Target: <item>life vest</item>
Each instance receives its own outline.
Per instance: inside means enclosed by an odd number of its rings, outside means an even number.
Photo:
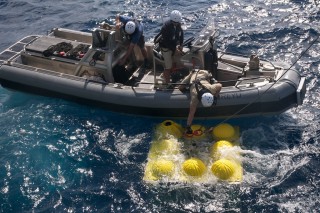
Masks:
[[[204,87],[201,83],[199,79],[197,79],[194,81],[196,92],[197,90],[197,97],[200,102],[202,98],[202,95],[205,93],[210,93],[212,94],[210,90]]]
[[[154,41],[157,42],[159,42],[159,46],[162,48],[167,48],[175,52],[176,46],[179,42],[183,42],[183,32],[180,24],[176,26],[173,25],[170,20],[166,22],[162,28],[160,33],[156,36]]]

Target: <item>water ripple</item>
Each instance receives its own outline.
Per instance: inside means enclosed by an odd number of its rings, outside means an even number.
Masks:
[[[240,126],[244,174],[244,182],[239,185],[228,185],[222,182],[216,182],[210,185],[192,184],[164,184],[148,185],[142,181],[144,166],[146,162],[154,126],[163,120],[122,115],[76,104],[61,100],[18,93],[0,87],[0,210],[6,212],[261,212],[313,212],[319,205],[319,157],[320,135],[319,124],[320,116],[319,92],[320,46],[318,41],[299,60],[295,67],[307,77],[307,94],[303,105],[277,116],[252,118],[231,121]],[[2,24],[0,49],[2,50],[24,36],[34,33],[44,34],[53,27],[67,27],[89,32],[97,23],[104,20],[113,24],[117,13],[131,15],[142,20],[145,26],[146,40],[152,40],[159,31],[160,27],[172,9],[180,9],[183,14],[183,23],[187,38],[197,35],[209,18],[214,18],[217,27],[220,31],[218,43],[221,50],[248,55],[254,52],[265,58],[272,60],[284,60],[292,64],[320,33],[317,27],[320,19],[318,1],[277,1],[273,0],[249,2],[245,1],[209,1],[199,0],[192,3],[182,0],[174,1],[131,0],[119,1],[62,1],[58,3],[51,1],[0,1],[0,24]],[[218,121],[200,121],[214,126]]]

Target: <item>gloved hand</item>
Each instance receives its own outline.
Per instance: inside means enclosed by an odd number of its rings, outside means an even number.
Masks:
[[[193,130],[192,130],[191,126],[187,126],[186,129],[185,134],[189,135],[190,133],[190,135],[193,134]]]
[[[211,77],[213,78],[210,78],[210,84],[215,84],[219,82],[215,79],[216,78]]]

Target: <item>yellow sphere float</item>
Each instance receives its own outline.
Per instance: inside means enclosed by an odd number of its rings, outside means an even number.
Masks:
[[[200,159],[196,158],[190,158],[184,162],[182,166],[183,170],[187,175],[195,177],[199,177],[203,175],[204,174],[206,170],[206,166],[205,165]]]
[[[224,148],[229,148],[233,147],[233,144],[230,142],[226,140],[221,140],[214,143],[213,147],[212,145],[211,153],[211,157],[216,159],[220,158],[220,153],[219,149]]]
[[[214,162],[211,168],[212,173],[218,178],[222,180],[226,180],[230,178],[234,174],[235,170],[235,166],[233,162],[229,160],[225,159],[221,159],[215,162]]]
[[[171,176],[173,174],[174,168],[174,163],[172,161],[163,159],[158,159],[160,160],[155,161],[152,166],[152,172],[155,177],[159,178],[165,176]]]
[[[150,149],[150,153],[155,153],[156,155],[163,154],[175,154],[173,153],[177,152],[177,146],[175,142],[170,139],[161,139],[159,140],[154,142],[151,147]]]
[[[214,128],[212,132],[214,138],[219,139],[229,139],[233,138],[235,134],[235,130],[234,127],[229,124],[225,123],[221,124],[220,124],[215,127]]]
[[[176,138],[181,138],[183,134],[183,130],[182,126],[170,120],[165,120],[157,126],[155,134],[156,132],[156,137],[161,138],[168,138],[170,135]]]

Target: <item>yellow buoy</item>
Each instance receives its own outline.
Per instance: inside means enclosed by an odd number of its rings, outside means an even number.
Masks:
[[[177,144],[174,140],[173,142],[174,139],[160,139],[160,140],[153,142],[150,149],[150,153],[155,154],[153,155],[168,154],[174,154],[176,153],[178,148],[177,149]]]
[[[226,140],[219,140],[221,141],[217,141],[212,147],[211,152],[211,157],[215,159],[219,159],[221,154],[220,151],[221,148],[233,147],[233,144],[230,142]]]
[[[222,124],[220,124],[215,127],[214,128],[212,132],[214,138],[217,139],[232,139],[235,135],[235,129],[230,124],[224,123]]]
[[[163,159],[159,159],[154,162],[152,166],[152,172],[155,177],[159,178],[164,176],[168,176],[172,175],[172,174],[174,170],[174,163],[172,161]]]
[[[203,175],[206,170],[206,166],[205,165],[200,159],[196,158],[190,158],[183,163],[182,167],[185,173],[189,175],[190,176],[198,177]]]
[[[234,174],[235,170],[235,166],[233,162],[229,160],[225,159],[221,159],[215,162],[214,162],[211,168],[212,173],[217,177],[222,180],[226,180],[228,179]]]
[[[155,134],[157,138],[168,138],[171,136],[175,137],[176,138],[181,138],[183,134],[183,130],[182,126],[170,120],[165,120],[165,121],[161,123],[157,126]]]

